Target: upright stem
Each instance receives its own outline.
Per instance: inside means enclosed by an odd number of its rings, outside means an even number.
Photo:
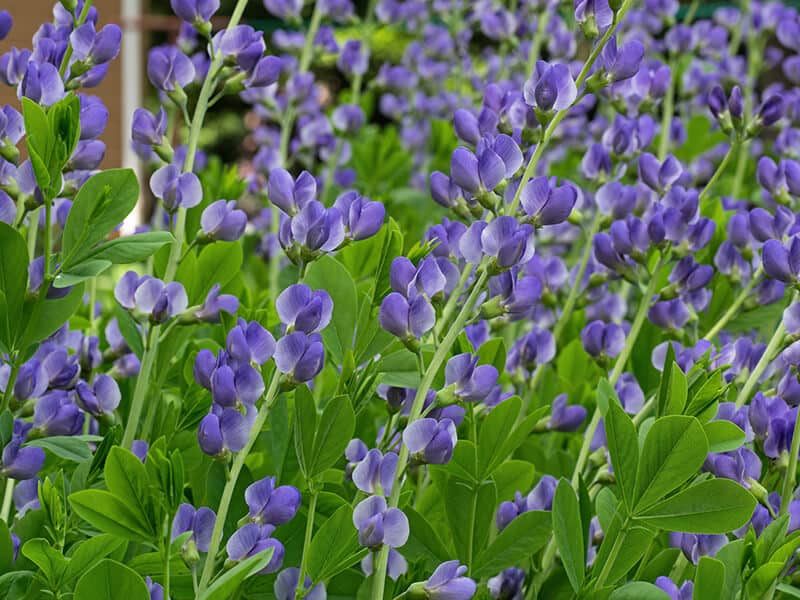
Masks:
[[[59,75],[62,80],[65,76],[67,67],[69,66],[69,62],[72,56],[73,52],[72,44],[70,42],[67,47],[61,63],[59,67]],[[81,12],[78,16],[74,28],[76,29],[85,22],[92,4],[92,0],[85,0]]]
[[[50,282],[50,268],[52,248],[52,200],[45,200],[45,207],[44,243],[43,254],[44,258],[43,269],[43,275],[42,286],[40,290],[40,294],[46,294],[48,290]]]
[[[35,257],[36,245],[39,223],[40,208],[36,208],[29,213],[28,218],[27,244],[29,259],[32,261]]]
[[[670,62],[670,80],[662,106],[661,138],[659,142],[658,155],[659,162],[663,162],[667,155],[671,138],[671,124],[674,113],[674,104],[676,93],[678,75],[677,70],[679,61],[674,57]]]
[[[514,215],[519,205],[522,191],[535,172],[537,164],[556,129],[572,107],[572,105],[555,113],[555,114],[545,130],[542,137],[524,171],[507,214]],[[613,23],[592,50],[576,80],[576,88],[581,88],[591,68],[599,56],[603,48],[614,33],[632,4],[632,0],[625,0],[615,16]]]
[[[627,529],[629,522],[627,518],[621,526],[619,534],[615,539],[607,559],[599,575],[595,585],[595,589],[601,589],[605,583],[610,573],[616,559],[623,547],[627,536]]]
[[[234,490],[247,457],[267,420],[271,407],[277,396],[280,377],[280,373],[276,370],[272,377],[263,405],[259,409],[256,418],[251,428],[249,438],[244,448],[236,454],[221,498],[205,564],[202,573],[198,588],[198,597],[200,597],[207,588],[215,571],[215,561],[222,539],[224,527]]]
[[[217,76],[224,58],[221,50],[217,50],[212,60],[200,91],[190,127],[183,172],[187,173],[193,170],[195,158],[204,121],[209,105],[209,101],[217,83]],[[150,346],[145,351],[134,391],[134,395],[123,438],[123,447],[129,448],[135,436],[151,377],[154,360],[159,344],[159,326],[154,326],[151,331]],[[164,278],[168,283],[174,279],[180,258],[185,236],[186,216],[186,209],[181,207],[177,210],[173,244],[171,246]],[[226,28],[230,30],[237,26],[240,21],[248,0],[238,0]]]
[[[434,329],[435,335],[437,339],[441,333],[447,329],[451,318],[463,290],[473,271],[473,265],[468,263],[464,267],[459,282],[457,286],[448,299],[445,305]]]
[[[740,147],[742,147],[742,142],[736,138],[731,143],[725,155],[715,171],[698,196],[698,202],[702,203],[702,202],[710,193],[714,185],[717,181],[724,173],[730,161]],[[743,149],[741,154],[746,154]]]
[[[547,27],[551,19],[551,15],[554,10],[551,6],[545,5],[545,9],[539,18],[537,29],[531,41],[531,45],[528,53],[527,68],[526,74],[530,76],[533,72],[541,51],[541,47],[545,37]]]
[[[304,542],[298,579],[298,583],[295,594],[296,599],[302,598],[305,594],[305,578],[307,567],[309,552],[312,538],[316,507],[319,493],[316,489],[310,486],[311,495],[309,505],[304,538]]]
[[[742,289],[728,309],[707,333],[702,338],[711,341],[730,321],[734,317],[738,315],[738,311],[742,304],[747,299],[754,288],[760,283],[763,272],[763,268],[759,267],[751,277],[749,281]]]
[[[786,332],[782,319],[781,320],[761,357],[749,376],[736,399],[736,405],[737,409],[747,403],[754,388],[769,364],[777,354],[783,345]]]
[[[15,480],[9,477],[6,481],[5,489],[3,499],[2,509],[0,511],[0,517],[6,524],[10,524],[9,521],[15,484]]]
[[[164,598],[170,598],[170,546],[171,546],[169,537],[168,535],[165,542],[164,551],[164,563],[163,567],[164,573],[163,580],[164,594]]]
[[[787,514],[790,503],[792,499],[796,481],[798,457],[800,450],[800,416],[796,415],[790,452],[789,462],[785,474],[781,494],[780,515]]]
[[[468,317],[470,315],[488,277],[487,270],[482,270],[474,284],[473,288],[462,308],[435,353],[423,376],[413,402],[408,420],[409,425],[420,417],[425,399],[434,379],[457,337],[461,332]],[[384,545],[379,552],[375,565],[372,598],[383,599],[389,548]],[[400,477],[409,458],[409,450],[405,444],[401,444],[398,460],[398,464],[392,486],[392,493],[389,500],[389,507],[397,508],[399,504],[401,489]]]

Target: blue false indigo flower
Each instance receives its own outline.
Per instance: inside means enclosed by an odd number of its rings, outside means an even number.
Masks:
[[[439,171],[433,171],[430,176],[430,185],[429,185],[431,196],[436,203],[446,208],[453,210],[456,214],[465,218],[472,218],[471,212],[463,193],[462,189],[456,184],[452,178]],[[477,210],[482,210],[480,206],[474,204]]]
[[[65,168],[70,170],[85,171],[91,171],[97,168],[104,158],[106,148],[105,143],[99,140],[80,140],[77,145]]]
[[[708,94],[707,99],[707,104],[710,111],[719,124],[724,133],[729,134],[734,130],[734,124],[732,115],[730,110],[727,96],[721,86],[715,85]],[[736,123],[740,124],[740,118]]]
[[[352,481],[358,489],[369,494],[376,494],[391,495],[393,480],[397,465],[398,455],[393,452],[387,452],[384,456],[379,449],[373,449],[368,451],[352,470]]]
[[[567,220],[577,200],[577,190],[570,184],[556,185],[556,177],[550,178],[543,176],[530,180],[523,189],[520,196],[521,205],[531,223],[537,226],[555,225]]]
[[[18,98],[26,97],[45,107],[53,105],[64,97],[65,93],[64,85],[57,68],[49,63],[39,63],[33,60],[28,63],[18,87]]]
[[[211,29],[209,21],[219,8],[220,4],[220,0],[170,0],[170,4],[173,12],[184,21],[206,35],[210,33]]]
[[[324,362],[325,350],[318,333],[309,335],[300,331],[296,331],[281,338],[277,343],[275,351],[275,362],[278,370],[286,376],[288,384],[307,382],[314,378],[322,369]]]
[[[135,143],[150,147],[166,162],[171,162],[174,155],[173,151],[166,137],[167,125],[167,112],[161,107],[155,116],[144,108],[137,108],[134,112],[132,122],[132,138]]]
[[[165,93],[180,105],[186,103],[186,94],[182,89],[194,80],[196,73],[195,64],[175,46],[162,46],[151,49],[148,57],[147,72],[148,78],[155,88]]]
[[[288,333],[299,331],[309,334],[321,331],[329,324],[332,316],[333,304],[329,294],[324,290],[313,290],[305,284],[294,284],[283,291],[276,300],[276,307],[278,314]]]
[[[417,347],[419,338],[432,329],[436,320],[435,310],[428,300],[421,294],[412,294],[409,301],[402,293],[392,292],[383,299],[379,313],[379,323],[383,329],[398,337],[408,346],[413,349]]]
[[[108,120],[109,114],[108,110],[100,99],[96,97],[83,94],[79,94],[80,106],[80,140],[87,140],[99,137],[105,129]]]
[[[581,170],[584,176],[590,180],[605,181],[609,178],[612,172],[612,165],[610,153],[601,143],[592,143],[589,147],[583,157],[581,163]]]
[[[615,358],[622,350],[625,343],[625,333],[622,327],[615,323],[607,323],[597,320],[586,325],[581,333],[581,339],[583,346],[587,353],[596,358]]]
[[[284,220],[281,226],[279,237],[280,243],[291,259],[297,262],[303,262],[314,259],[322,253],[332,252],[340,247],[345,240],[345,227],[342,214],[337,207],[326,208],[319,201],[313,200],[306,203],[294,217]]]
[[[609,0],[575,0],[574,12],[575,22],[579,24],[584,33],[588,37],[596,37],[599,33],[603,33],[613,24],[614,12],[609,5]]]
[[[758,241],[763,243],[770,239],[781,240],[787,233],[790,227],[794,224],[795,216],[793,212],[787,207],[779,205],[775,207],[774,215],[763,208],[759,207],[752,209],[747,216],[747,222],[749,226],[749,232]],[[737,246],[746,246],[746,241],[744,235],[742,235]],[[729,229],[729,238],[733,237],[733,232]],[[759,160],[759,167],[763,164]]]
[[[146,441],[142,440],[134,440],[131,447],[131,452],[141,461],[139,462],[145,463],[149,449],[149,445]]]
[[[405,558],[394,548],[389,549],[387,564],[387,574],[393,581],[397,581],[400,577],[408,572],[408,564]],[[373,561],[374,553],[369,553],[362,559],[361,564],[362,571],[368,578],[373,572]]]
[[[758,455],[748,448],[741,447],[733,451],[722,453],[709,453],[704,464],[704,469],[719,477],[733,480],[746,488],[751,488],[751,481],[757,481],[761,478],[762,465]]]
[[[41,508],[38,491],[40,480],[37,476],[35,478],[19,481],[14,488],[13,495],[14,505],[18,516],[21,518],[30,510],[37,510]]]
[[[534,256],[534,245],[533,241],[534,231],[532,226],[528,224],[520,224],[513,216],[501,216],[488,223],[481,221],[474,222],[462,236],[459,242],[459,250],[467,262],[474,264],[480,263],[485,255],[492,258],[491,269],[497,273],[517,265],[521,266],[525,264]]]
[[[263,575],[278,571],[282,566],[285,550],[281,542],[271,537],[276,527],[269,525],[260,525],[256,523],[247,523],[232,535],[226,545],[226,549],[230,560],[234,562],[238,562],[271,548],[274,550],[269,563],[257,573]]]
[[[662,590],[669,596],[670,600],[692,600],[693,596],[694,583],[690,580],[684,581],[679,588],[668,576],[658,576],[655,581],[655,585]]]
[[[671,300],[657,302],[649,308],[647,315],[649,320],[656,326],[673,331],[679,331],[684,327],[691,317],[689,310],[685,302],[680,298],[676,298]]]
[[[248,486],[245,492],[245,499],[249,509],[248,518],[255,523],[277,526],[284,524],[293,519],[297,512],[301,503],[301,495],[298,489],[292,486],[276,486],[276,477],[266,477]]]
[[[366,118],[363,111],[360,106],[349,104],[340,104],[333,112],[331,116],[331,121],[334,127],[339,131],[345,134],[351,134],[356,132],[364,125]]]
[[[490,595],[493,600],[514,600],[522,598],[523,589],[526,575],[522,569],[514,567],[510,567],[488,580],[487,585]]]
[[[772,239],[765,242],[762,248],[762,262],[763,268],[767,276],[785,283],[796,283],[800,270],[800,237],[795,236],[788,243],[788,247],[778,240]]]
[[[123,308],[134,312],[136,316],[148,317],[153,323],[163,323],[171,318],[184,312],[188,305],[188,298],[185,290],[179,282],[171,282],[167,284],[160,280],[149,276],[139,276],[135,271],[127,271],[115,286],[114,296]]]
[[[779,121],[784,115],[785,109],[783,100],[780,95],[776,94],[764,100],[753,120],[747,127],[746,135],[751,136],[755,135],[764,127],[770,127]]]
[[[758,391],[749,405],[748,415],[750,424],[757,439],[764,439],[768,432],[770,422],[774,418],[781,418],[789,409],[784,400],[779,396],[769,397]]]
[[[73,58],[78,64],[73,63],[69,70],[77,75],[81,74],[90,67],[107,63],[114,59],[119,52],[122,34],[121,29],[116,25],[107,25],[96,33],[94,23],[88,22],[74,29],[70,35],[70,42],[73,49]]]
[[[80,381],[75,388],[76,398],[82,407],[96,418],[104,415],[108,415],[112,414],[119,404],[121,399],[121,394],[117,382],[109,376],[104,374],[99,374],[95,379],[91,386],[84,381]]]
[[[452,181],[465,191],[479,198],[487,196],[504,180],[506,173],[506,167],[502,158],[492,148],[487,148],[478,156],[466,148],[460,147],[455,150],[452,155],[450,168]]]
[[[348,191],[338,196],[333,205],[342,214],[347,237],[355,241],[363,240],[373,236],[378,232],[383,224],[385,216],[385,208],[383,203],[372,201],[355,191]]]
[[[608,41],[601,52],[600,58],[602,67],[601,74],[606,83],[618,82],[632,78],[639,70],[644,54],[644,46],[639,40],[632,40],[617,46],[616,36],[612,36]]]
[[[180,169],[173,164],[168,164],[155,171],[150,180],[150,186],[154,195],[162,201],[166,210],[170,213],[174,212],[179,208],[187,209],[196,206],[201,202],[203,194],[202,187],[198,178],[193,172],[181,173]]]
[[[478,365],[479,356],[468,353],[464,353],[452,357],[445,366],[445,389],[440,392],[440,398],[447,403],[460,402],[469,402],[476,403],[485,400],[497,383],[498,375],[497,369],[491,365]]]
[[[150,576],[146,576],[145,580],[146,588],[147,588],[150,600],[165,600],[165,596],[164,589],[162,585],[153,581]]]
[[[220,407],[241,408],[243,404],[253,406],[264,392],[265,386],[260,372],[247,363],[237,365],[222,364],[215,368],[210,377],[210,389],[214,403]]]
[[[35,446],[23,447],[22,446],[32,425],[15,419],[11,439],[2,450],[2,464],[0,468],[0,473],[5,476],[17,480],[24,480],[33,479],[42,467],[45,460],[45,454],[43,449]]]
[[[659,163],[658,159],[653,154],[647,153],[643,153],[639,160],[639,178],[652,190],[662,193],[668,190],[680,179],[683,174],[683,169],[679,161],[672,155],[667,156],[663,163]]]
[[[532,373],[537,366],[550,362],[555,356],[556,349],[554,336],[549,330],[533,327],[529,332],[515,342],[508,354],[505,370],[513,372],[520,368]]]
[[[697,534],[673,532],[669,537],[671,546],[680,548],[686,558],[696,565],[702,556],[714,556],[718,550],[728,543],[727,536],[719,534]]]
[[[623,219],[631,214],[635,210],[638,199],[637,197],[638,193],[636,188],[631,186],[626,186],[616,181],[612,181],[600,187],[596,193],[595,198],[598,208],[602,214],[609,215],[615,219]]]
[[[256,415],[256,409],[249,405],[245,405],[246,415],[233,408],[224,408],[212,404],[212,412],[205,416],[201,421],[198,428],[198,441],[202,451],[212,457],[227,457],[229,452],[240,452],[245,446],[249,438],[251,427]]]
[[[387,508],[387,503],[385,497],[373,495],[361,501],[355,508],[353,512],[353,522],[358,532],[359,543],[363,546],[373,550],[378,550],[384,545],[394,548],[403,546],[408,541],[409,531],[409,524],[406,516],[399,508]]]
[[[38,398],[46,392],[49,386],[50,382],[47,372],[40,360],[38,360],[35,356],[21,365],[14,385],[13,392],[16,399],[22,401],[32,398]]]
[[[183,558],[189,568],[193,567],[199,559],[198,552],[208,552],[216,517],[215,512],[209,508],[203,507],[196,509],[191,504],[182,503],[178,508],[172,523],[171,537],[172,541],[186,532],[191,532],[191,536],[183,545],[181,552]]]
[[[542,286],[538,278],[531,276],[524,276],[517,279],[513,269],[492,277],[489,281],[489,290],[493,297],[482,305],[481,314],[487,319],[502,315],[507,314],[511,320],[519,320],[530,316],[534,305],[542,295]]]
[[[524,83],[524,99],[528,105],[538,110],[540,114],[546,115],[552,111],[560,111],[570,107],[577,97],[577,87],[567,64],[551,64],[538,60],[533,76]]]
[[[263,0],[263,3],[267,11],[279,18],[285,21],[292,21],[297,19],[300,15],[304,4],[303,0]]]
[[[248,74],[252,73],[259,61],[262,57],[266,48],[263,38],[263,33],[247,25],[237,25],[236,27],[219,31],[213,38],[211,44],[214,51],[221,50],[226,65],[237,67]]]
[[[585,407],[579,405],[567,406],[567,394],[560,394],[552,401],[551,414],[547,426],[548,429],[552,431],[571,432],[576,431],[580,428],[586,418],[587,412]]]
[[[790,159],[782,160],[777,164],[769,157],[763,156],[758,160],[756,175],[759,184],[772,195],[774,199],[782,204],[788,204],[791,200],[791,196],[800,197],[800,162]]]
[[[337,66],[341,72],[351,77],[356,76],[363,76],[367,71],[369,64],[369,48],[358,40],[348,40],[345,43],[337,59]]]
[[[445,418],[440,421],[432,418],[423,418],[410,423],[403,432],[403,441],[409,449],[413,461],[419,464],[445,464],[450,461],[457,439],[456,427],[451,419]]]
[[[291,567],[280,572],[276,579],[274,585],[274,592],[276,600],[295,600],[300,574],[299,568]],[[303,586],[305,593],[303,597],[308,600],[326,600],[327,596],[325,584],[321,583],[314,585],[310,577],[306,574]]]
[[[457,559],[445,562],[438,566],[429,579],[425,582],[414,583],[408,588],[407,595],[410,600],[470,600],[475,594],[477,587],[473,580],[465,576],[468,567],[461,565]]]
[[[220,294],[220,284],[214,284],[208,293],[205,301],[198,311],[194,311],[194,317],[202,322],[216,323],[220,323],[220,312],[225,312],[232,315],[237,312],[239,305],[239,301],[236,296],[227,294]]]
[[[242,363],[249,364],[262,365],[272,357],[275,351],[276,345],[274,338],[265,328],[255,321],[248,322],[240,318],[235,327],[230,330],[226,339],[226,348],[231,358]]]
[[[763,445],[763,450],[765,455],[773,459],[788,460],[788,455],[791,445],[795,421],[797,417],[797,407],[787,410],[778,415],[771,418],[767,427],[766,438]]]
[[[67,435],[77,435],[82,432],[85,415],[72,400],[68,392],[64,390],[53,390],[43,396],[38,400],[34,409],[33,430],[36,434],[44,436]]]
[[[237,201],[217,200],[205,208],[201,216],[202,241],[237,241],[243,235],[247,222],[247,216],[245,212],[236,208]]]
[[[0,40],[5,39],[9,33],[13,25],[13,20],[9,12],[3,9],[0,13]]]

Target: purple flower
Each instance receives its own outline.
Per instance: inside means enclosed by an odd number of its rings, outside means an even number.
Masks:
[[[606,80],[610,82],[616,82],[629,79],[635,75],[639,70],[644,54],[644,46],[640,41],[634,40],[623,43],[619,48],[617,47],[616,36],[612,36],[603,48],[600,58],[605,74]]]
[[[303,0],[263,0],[263,4],[268,11],[275,16],[288,21],[297,19],[299,17],[303,7]]]
[[[165,136],[167,128],[167,116],[166,111],[161,107],[156,115],[143,108],[137,108],[134,112],[132,122],[132,138],[134,142],[150,146],[158,146],[165,142]]]
[[[531,276],[524,276],[517,279],[514,270],[509,270],[489,279],[489,291],[494,297],[481,307],[482,315],[487,318],[507,314],[513,320],[525,319],[530,316],[535,302],[542,296],[542,286],[538,278]]]
[[[791,283],[797,280],[800,269],[800,237],[793,237],[788,243],[788,247],[778,240],[772,239],[765,242],[762,251],[762,262],[765,273],[772,278],[787,283]]]
[[[225,29],[217,33],[212,40],[212,48],[221,51],[227,65],[236,66],[248,73],[252,73],[262,57],[265,49],[265,44],[263,40],[263,33],[247,25],[239,25],[231,29]]]
[[[445,368],[445,384],[452,392],[459,401],[476,403],[485,400],[497,383],[498,375],[497,369],[491,365],[477,365],[479,356],[474,356],[468,353],[464,353],[453,357],[448,362]]]
[[[332,252],[340,247],[345,239],[345,228],[341,212],[335,207],[327,208],[320,202],[313,200],[306,203],[293,218],[282,223],[280,234],[280,242],[287,251],[291,251],[293,245],[298,244],[303,255],[307,253],[315,256],[321,253]]]
[[[198,442],[203,452],[211,456],[223,456],[228,452],[240,452],[245,446],[249,438],[251,426],[257,412],[252,406],[246,405],[246,415],[233,408],[224,408],[214,405],[213,411],[201,420],[198,430]]]
[[[15,419],[11,439],[2,450],[2,465],[0,472],[7,477],[18,480],[25,480],[34,478],[42,467],[45,460],[45,453],[43,449],[38,447],[22,447],[31,425]]]
[[[219,312],[226,312],[232,315],[237,312],[239,305],[239,301],[236,296],[227,294],[220,294],[220,284],[214,284],[208,293],[205,301],[201,308],[194,313],[194,316],[201,321],[213,323],[220,323]]]
[[[392,485],[397,465],[398,457],[394,452],[388,452],[384,455],[377,449],[372,449],[357,463],[352,471],[352,481],[358,489],[369,494],[378,494],[391,495]]]
[[[515,342],[508,354],[506,365],[506,370],[511,371],[522,368],[532,373],[536,366],[548,363],[555,357],[556,348],[553,334],[548,330],[533,327],[527,334]]]
[[[407,573],[408,569],[408,564],[405,558],[394,548],[389,549],[387,564],[387,574],[392,580],[397,581],[403,575]],[[373,574],[373,561],[374,553],[369,553],[362,559],[361,564],[362,570],[367,577]]]
[[[41,508],[38,491],[40,481],[38,477],[21,481],[15,485],[13,495],[14,505],[18,515],[21,519],[29,510],[37,510]]]
[[[191,537],[184,543],[184,550],[192,543],[198,552],[208,552],[212,534],[216,519],[216,514],[210,508],[204,507],[196,509],[190,504],[182,503],[179,507],[173,520],[171,537],[173,541],[182,534],[188,532],[192,533]]]
[[[533,179],[526,184],[520,195],[521,205],[527,215],[535,225],[554,225],[564,222],[569,216],[577,200],[577,191],[571,184],[556,186],[556,178],[550,178],[542,176]]]
[[[581,331],[581,340],[586,351],[591,355],[595,357],[599,357],[603,356],[611,358],[615,357],[621,352],[625,342],[625,333],[621,326],[615,323],[606,323],[598,320],[590,323]]]
[[[87,67],[107,63],[114,59],[119,52],[122,35],[121,29],[116,25],[107,25],[97,32],[93,23],[87,22],[74,30],[70,35],[70,40],[73,50],[73,58],[77,61],[83,62]]]
[[[0,57],[0,79],[4,84],[15,88],[22,80],[24,76],[31,57],[31,51],[27,49],[18,50],[17,48],[13,48]]]
[[[308,203],[316,199],[317,191],[317,183],[313,176],[306,171],[301,172],[296,181],[285,169],[278,168],[272,170],[269,175],[267,190],[269,200],[289,216],[294,216]]]
[[[362,76],[366,73],[369,65],[369,48],[358,40],[348,40],[344,45],[337,60],[337,67],[344,73],[352,77],[357,75]]]
[[[468,567],[460,565],[457,559],[440,564],[428,580],[422,584],[412,584],[411,588],[421,587],[420,591],[424,593],[429,600],[470,600],[474,595],[477,588],[476,583],[471,579],[464,576]]]
[[[272,357],[276,348],[276,344],[274,338],[265,328],[255,321],[248,322],[240,318],[234,328],[230,330],[226,339],[226,347],[229,354],[232,358],[242,363],[249,364],[262,365]]]
[[[176,15],[188,23],[200,27],[209,21],[219,8],[220,4],[219,0],[170,0],[170,4],[173,11]]]
[[[173,164],[168,164],[155,171],[150,180],[150,186],[153,193],[156,197],[162,200],[167,211],[173,212],[180,208],[191,208],[198,205],[202,201],[203,191],[199,179],[193,172],[181,173],[180,169]]]
[[[36,430],[47,436],[62,435],[76,435],[81,433],[85,416],[78,406],[72,401],[69,394],[64,390],[53,390],[40,398],[36,404],[34,411],[33,425]]]
[[[423,418],[409,424],[403,432],[403,441],[408,448],[415,462],[422,464],[445,464],[450,461],[457,439],[457,435],[455,425],[451,419],[445,418],[440,421],[432,418]]]
[[[217,200],[204,209],[201,218],[201,225],[205,239],[212,241],[236,241],[243,235],[247,222],[247,216],[244,211],[236,209],[236,201]]]
[[[91,387],[84,381],[79,382],[75,389],[77,398],[82,407],[88,412],[97,417],[106,414],[112,414],[119,404],[121,398],[121,394],[118,385],[114,379],[104,374],[100,374],[95,379]]]
[[[164,600],[164,589],[162,585],[153,581],[150,576],[145,576],[145,582],[146,586],[149,596],[150,600]]]
[[[291,567],[282,571],[277,577],[274,584],[274,591],[276,600],[295,600],[300,574],[299,568]],[[324,583],[313,584],[312,580],[306,574],[303,587],[305,592],[304,598],[308,600],[326,600],[327,596],[325,585]]]
[[[162,46],[151,49],[148,57],[147,74],[150,81],[158,90],[166,92],[174,92],[184,87],[193,81],[196,73],[194,63],[175,46]]]
[[[570,107],[577,97],[577,89],[568,66],[564,64],[552,64],[539,60],[537,64],[532,78],[526,81],[524,88],[524,94],[525,102],[530,106],[545,112],[553,110],[560,111]]]
[[[693,582],[690,580],[685,581],[680,588],[668,577],[664,576],[658,576],[655,581],[655,585],[662,590],[669,596],[670,600],[692,600],[693,596]]]
[[[128,271],[118,282],[114,292],[115,297],[122,307],[138,314],[147,316],[155,323],[162,323],[175,316],[184,312],[188,305],[188,298],[185,290],[181,284],[177,282],[166,284],[162,281],[149,276],[139,276],[135,271]]]
[[[320,372],[324,364],[325,350],[318,333],[309,335],[300,331],[296,331],[281,338],[276,345],[275,354],[275,362],[279,371],[287,376],[292,382],[299,383],[310,381]]]
[[[587,412],[585,407],[579,405],[567,406],[567,394],[559,394],[553,401],[551,409],[551,415],[548,424],[549,429],[555,431],[570,432],[575,431],[580,428],[586,418]]]
[[[81,129],[80,140],[87,140],[95,138],[101,135],[105,128],[108,120],[109,114],[108,110],[100,99],[94,96],[80,94],[80,125]]]
[[[383,224],[385,216],[385,206],[380,202],[373,202],[354,191],[349,191],[340,195],[333,204],[338,209],[342,216],[348,237],[356,241],[366,239],[376,234]]]
[[[44,106],[51,106],[63,98],[65,94],[64,85],[56,67],[49,63],[40,63],[32,61],[29,62],[19,85],[18,94],[20,98],[25,97]]]
[[[281,568],[285,551],[281,542],[271,537],[275,528],[271,525],[260,525],[256,523],[248,523],[236,531],[227,542],[226,549],[230,560],[237,562],[272,548],[273,553],[268,563],[258,574],[266,574],[276,572]]]
[[[149,451],[149,445],[146,441],[142,440],[134,440],[132,444],[131,451],[143,464],[146,460],[148,451]]]
[[[349,104],[341,104],[335,108],[331,116],[331,122],[337,130],[347,134],[356,132],[364,125],[366,118],[363,111],[360,106]]]
[[[300,331],[309,334],[321,331],[330,323],[333,310],[333,303],[328,293],[323,290],[314,291],[305,284],[295,284],[285,289],[278,297],[276,301],[276,309],[281,320],[287,328],[287,332]]]
[[[603,33],[611,26],[614,16],[613,10],[610,8],[608,0],[576,0],[575,3],[574,13],[575,21],[580,24],[584,32],[588,35],[594,36],[598,33]]]
[[[701,556],[714,556],[718,550],[728,543],[727,535],[712,534],[670,533],[670,546],[682,548],[681,549],[686,558],[696,565],[698,563]]]
[[[450,168],[452,180],[464,190],[473,194],[485,194],[495,189],[504,178],[506,170],[503,160],[494,150],[487,148],[478,157],[466,148],[460,147],[452,153]]]
[[[358,532],[358,538],[361,545],[374,550],[378,549],[385,545],[394,548],[403,546],[409,538],[409,524],[406,516],[399,508],[387,508],[386,499],[382,496],[371,496],[358,503],[353,512],[353,522]]]
[[[672,155],[667,156],[663,163],[659,163],[658,159],[653,155],[649,153],[643,153],[639,160],[639,176],[643,183],[655,191],[662,192],[669,189],[679,180],[683,173],[683,169],[679,161]]]
[[[703,467],[716,476],[733,480],[749,489],[751,481],[758,481],[761,475],[761,461],[752,450],[742,447],[734,451],[723,453],[713,453],[709,454]]]
[[[13,25],[13,20],[9,12],[3,9],[0,13],[0,40],[5,39],[10,31]]]
[[[383,329],[409,343],[418,339],[434,327],[436,317],[434,308],[423,294],[412,294],[411,299],[407,299],[402,293],[392,292],[383,299],[379,313],[379,323]]]
[[[488,224],[482,221],[478,221],[472,224],[463,235],[459,242],[459,248],[461,253],[467,261],[473,264],[479,264],[484,256],[492,257],[492,267],[496,270],[504,270],[516,265],[523,265],[531,259],[534,253],[533,235],[534,231],[532,226],[525,224],[521,224],[512,216],[502,216],[493,220]]]
[[[252,483],[245,491],[245,499],[249,509],[248,518],[254,522],[276,526],[286,523],[293,519],[299,508],[301,501],[301,496],[299,490],[292,486],[276,486],[276,477],[268,477]]]

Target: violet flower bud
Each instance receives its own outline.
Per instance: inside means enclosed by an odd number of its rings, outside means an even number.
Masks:
[[[293,567],[282,570],[277,577],[274,584],[274,591],[276,600],[295,600],[300,574],[299,568]],[[314,585],[310,577],[306,574],[303,587],[305,592],[303,598],[310,600],[326,600],[327,596],[325,584],[321,583]]]
[[[358,532],[359,544],[375,551],[385,545],[391,548],[403,546],[407,542],[410,531],[407,517],[399,508],[387,508],[386,498],[373,495],[360,502],[353,511],[353,522]]]
[[[419,464],[445,464],[450,461],[457,438],[455,425],[451,419],[445,418],[440,421],[432,418],[423,418],[409,424],[403,432],[403,441],[409,449],[413,460]]]
[[[10,31],[13,25],[13,20],[9,12],[3,9],[0,13],[0,40],[5,39]]]
[[[256,523],[248,523],[236,531],[230,538],[226,546],[227,553],[231,561],[237,562],[256,555],[272,547],[273,553],[269,563],[257,573],[263,575],[278,571],[282,566],[285,550],[281,542],[271,537],[275,529],[272,525],[260,525]]]
[[[80,104],[80,128],[81,126],[80,140],[87,140],[99,137],[105,129],[108,120],[109,114],[108,110],[100,99],[95,96],[91,96],[83,94],[79,94]]]
[[[526,576],[525,571],[519,568],[511,567],[504,570],[499,574],[489,579],[487,585],[490,595],[493,600],[514,600],[522,597],[522,594]]]
[[[669,596],[670,600],[692,600],[693,596],[693,587],[694,583],[690,580],[684,581],[680,587],[680,589],[668,576],[658,576],[655,581],[655,585],[662,590]]]
[[[548,429],[555,431],[570,432],[577,431],[582,425],[587,415],[586,408],[579,405],[567,406],[567,394],[560,394],[552,401],[551,414],[548,424]]]
[[[239,307],[239,301],[236,296],[227,294],[220,294],[220,285],[215,283],[209,291],[203,305],[194,313],[194,317],[201,321],[212,323],[220,323],[220,312],[225,312],[232,315],[236,313]]]
[[[570,107],[577,97],[577,89],[568,66],[564,64],[550,64],[541,60],[537,62],[533,77],[524,84],[524,94],[525,102],[530,106],[546,112],[551,110],[560,111]]]
[[[426,582],[412,584],[408,591],[409,597],[415,600],[419,598],[426,598],[430,600],[470,600],[474,595],[478,586],[473,580],[464,576],[467,571],[467,567],[459,564],[458,559],[441,563]]]
[[[25,480],[34,478],[42,467],[45,460],[45,451],[41,448],[32,446],[22,448],[22,446],[32,425],[15,419],[13,426],[12,437],[3,449],[2,456],[2,465],[0,471],[4,476],[19,480]]]
[[[796,281],[800,272],[800,238],[794,236],[788,244],[788,248],[778,240],[772,239],[766,241],[762,248],[762,262],[765,273],[772,278],[787,283],[792,283]]]

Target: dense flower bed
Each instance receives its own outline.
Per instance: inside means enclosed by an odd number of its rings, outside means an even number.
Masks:
[[[264,0],[263,7],[286,25],[267,36],[247,24],[248,0],[237,0],[228,21],[214,19],[220,0],[171,0],[183,24],[177,41],[150,49],[146,69],[158,103],[132,115],[132,143],[149,170],[145,179],[126,169],[101,169],[108,110],[93,93],[119,52],[122,33],[86,0],[62,0],[26,49],[2,49],[0,78],[21,100],[0,113],[0,490],[0,595],[6,598],[148,599],[323,598],[467,600],[474,598],[744,599],[797,597],[800,502],[797,481],[800,429],[800,222],[800,14],[782,3],[749,1],[705,15],[699,0],[680,7],[675,0],[525,0],[510,3],[452,0],[318,0]],[[252,155],[231,166],[203,151],[209,110],[233,96],[248,106]],[[133,234],[118,227],[148,193],[157,200],[153,216]],[[0,40],[13,24],[0,10]]]

